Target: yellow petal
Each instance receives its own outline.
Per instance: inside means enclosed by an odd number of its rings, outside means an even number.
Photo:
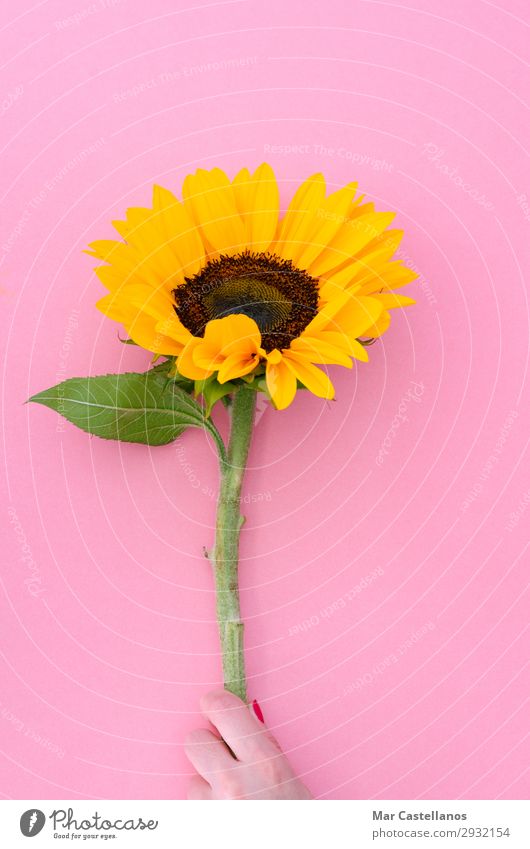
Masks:
[[[208,322],[205,329],[204,338],[199,338],[193,348],[192,358],[194,365],[209,372],[220,369],[220,382],[224,382],[234,376],[234,371],[238,371],[240,376],[247,374],[258,364],[259,360],[261,337],[257,324],[247,316],[242,314],[236,314]]]
[[[210,373],[220,368],[224,361],[225,357],[220,351],[205,344],[204,340],[200,339],[198,344],[193,348],[192,357],[194,365],[203,370]]]
[[[388,328],[391,322],[391,315],[386,311],[384,311],[376,322],[365,330],[363,333],[363,338],[367,339],[380,337]]]
[[[329,244],[346,221],[346,214],[349,209],[357,187],[357,183],[351,183],[338,191],[331,194],[323,200],[320,206],[316,211],[313,223],[308,235],[309,244],[303,250],[299,256],[298,263],[301,267],[311,270],[312,263]]]
[[[251,177],[247,168],[242,169],[236,176],[232,182],[236,205],[244,225],[246,244],[256,251],[266,251],[274,238],[278,224],[279,202],[279,192],[274,172],[269,165],[263,162]]]
[[[121,242],[109,240],[99,240],[90,244],[90,249],[87,253],[107,262],[120,274],[120,278],[123,282],[133,275],[142,276],[139,267],[142,261],[142,257],[135,250]]]
[[[312,336],[324,329],[335,329],[330,327],[330,323],[336,313],[340,310],[342,306],[350,301],[351,295],[345,290],[340,290],[332,299],[320,306],[317,314],[306,327],[306,331]]]
[[[357,253],[357,259],[364,260],[366,264],[373,265],[392,258],[395,253],[398,249],[404,235],[404,231],[399,229],[393,229],[384,231],[376,237]]]
[[[170,356],[177,356],[182,351],[182,346],[173,340],[157,332],[153,325],[148,323],[139,316],[137,320],[133,323],[124,325],[130,338],[138,345],[148,351],[158,354]]]
[[[392,292],[373,294],[372,297],[378,301],[384,308],[391,309],[415,304],[415,301],[409,297],[397,295]]]
[[[306,388],[318,397],[324,398],[331,401],[334,397],[334,389],[333,385],[327,376],[321,369],[314,365],[302,355],[289,350],[284,353],[283,359],[287,366],[298,379],[303,383]]]
[[[219,368],[217,378],[220,383],[224,383],[230,380],[249,374],[259,363],[259,354],[255,353],[248,355],[249,354],[234,353],[227,357]]]
[[[277,349],[273,349],[273,350],[269,352],[266,356],[269,363],[276,365],[281,362],[282,358],[281,350]]]
[[[327,274],[355,256],[361,249],[386,229],[395,217],[395,212],[370,212],[355,217],[343,224],[335,237],[312,265],[311,273],[316,276]]]
[[[373,297],[357,296],[346,292],[325,306],[306,328],[308,334],[313,334],[315,329],[339,332],[347,338],[356,339],[363,335],[365,329],[375,323],[379,319],[384,307]]]
[[[105,287],[111,292],[115,291],[121,287],[126,280],[141,280],[141,278],[130,275],[124,276],[119,270],[112,266],[105,265],[96,267],[94,270],[96,274]]]
[[[214,351],[218,351],[225,356],[236,353],[256,352],[261,343],[261,336],[258,326],[254,320],[243,314],[233,314],[220,319],[210,320],[206,326],[204,337],[205,344]]]
[[[156,289],[143,283],[132,283],[122,286],[116,290],[114,294],[116,299],[130,304],[140,312],[144,312],[154,318],[158,321],[170,315],[173,311],[173,302],[171,297],[167,291],[162,287]]]
[[[160,212],[164,232],[170,249],[174,253],[185,276],[190,277],[199,272],[206,262],[204,245],[192,218],[183,204],[179,202],[172,192],[155,184],[153,191],[153,207]]]
[[[299,188],[293,198],[283,219],[280,223],[278,238],[273,251],[283,258],[295,261],[308,245],[308,234],[314,222],[316,212],[323,202],[325,197],[325,181],[322,174],[316,174],[306,180]]]
[[[252,192],[251,179],[249,170],[245,167],[238,172],[232,181],[232,187],[236,206],[242,220],[245,233],[245,241],[248,246],[250,239],[251,234],[250,227],[250,216],[246,214],[252,209]]]
[[[159,329],[157,319],[142,309],[112,293],[99,300],[96,306],[103,314],[123,324],[130,338],[146,350],[167,355],[178,355],[182,349],[182,344],[169,337]]]
[[[126,221],[117,220],[113,220],[112,224],[122,238],[125,240],[129,232],[130,228],[130,224]]]
[[[105,316],[114,320],[123,322],[129,313],[119,301],[111,294],[103,297],[96,302],[96,308]]]
[[[174,311],[170,312],[164,318],[157,322],[156,327],[157,331],[179,343],[180,343],[181,347],[189,342],[192,337],[190,332],[181,322]]]
[[[155,209],[132,208],[127,210],[127,222],[131,226],[126,237],[128,245],[132,246],[142,257],[143,261],[158,277],[162,281],[166,282],[169,290],[184,280],[184,273],[177,256],[171,247],[166,232],[162,212]]]
[[[250,181],[251,192],[250,205],[247,211],[249,222],[249,246],[256,251],[267,251],[274,237],[278,223],[279,205],[279,192],[277,182],[273,171],[270,165],[263,163],[256,170]]]
[[[293,372],[286,364],[281,354],[279,360],[274,356],[272,363],[269,357],[266,367],[266,384],[270,395],[276,408],[280,410],[284,409],[289,406],[295,397],[297,385],[295,376]]]
[[[325,335],[326,340],[347,352],[350,357],[354,357],[365,362],[368,361],[368,355],[365,349],[354,337],[342,332],[326,330],[320,333],[320,336]],[[370,338],[367,330],[362,337]]]
[[[105,261],[112,262],[113,254],[117,252],[121,249],[123,250],[126,246],[122,242],[114,240],[97,240],[89,244],[89,249],[84,251],[84,253]]]
[[[205,369],[198,366],[194,360],[194,351],[197,346],[202,340],[193,336],[180,354],[177,361],[177,368],[179,373],[192,380],[203,380],[212,375],[215,369]]]
[[[182,230],[189,251],[178,253],[174,250],[174,241],[171,234],[167,229],[161,209],[131,208],[127,211],[127,222],[113,222],[127,243],[109,240],[94,241],[87,252],[107,262],[121,274],[123,282],[127,282],[133,276],[156,286],[163,282],[168,291],[183,282],[186,273],[196,273],[204,259],[204,248],[194,226],[186,214],[177,233],[182,243]],[[189,252],[192,248],[197,255],[194,266],[189,265]]]
[[[359,360],[364,362],[368,362],[369,358],[366,348],[359,342],[353,339],[354,340],[350,340],[350,344],[351,348],[350,352],[352,356]]]
[[[323,331],[317,336],[312,336],[304,332],[300,337],[292,341],[289,350],[302,354],[313,363],[332,364],[342,365],[348,368],[352,367],[350,356],[344,348],[344,343],[338,344],[339,334],[334,334],[334,338],[330,338],[330,334]]]
[[[192,218],[214,250],[223,253],[231,254],[240,252],[246,247],[244,226],[237,208],[231,183],[225,173],[219,167],[208,171],[200,169],[195,173],[184,178],[183,195],[186,208],[190,211]]]
[[[407,285],[419,276],[416,272],[399,262],[391,262],[383,266],[376,272],[372,272],[355,280],[350,287],[352,291],[364,294],[370,294],[382,290],[392,290]]]
[[[136,311],[132,308],[132,312],[125,316],[122,320],[128,334],[132,340],[145,349],[154,353],[169,355],[178,355],[182,349],[182,344],[181,344],[159,332],[156,327],[156,320],[150,316],[140,311]]]
[[[338,296],[340,292],[345,291],[352,282],[355,275],[355,269],[356,263],[353,262],[346,265],[339,270],[335,270],[320,282],[320,295],[324,300],[328,301]]]

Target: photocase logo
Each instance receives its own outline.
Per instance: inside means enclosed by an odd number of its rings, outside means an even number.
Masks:
[[[20,829],[23,835],[28,837],[32,837],[38,834],[44,826],[46,819],[45,814],[38,809],[30,809],[23,813],[20,819]]]

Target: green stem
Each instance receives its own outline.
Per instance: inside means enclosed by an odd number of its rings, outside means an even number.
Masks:
[[[247,702],[243,644],[243,624],[240,613],[238,581],[239,537],[244,518],[240,511],[240,497],[252,433],[257,392],[243,385],[234,391],[231,407],[231,428],[226,458],[221,459],[221,479],[217,510],[216,531],[212,562],[215,577],[217,614],[223,662],[224,687]]]

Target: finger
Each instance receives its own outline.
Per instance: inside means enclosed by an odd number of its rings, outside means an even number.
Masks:
[[[194,775],[190,781],[187,796],[188,800],[210,800],[213,798],[211,785],[199,775]]]
[[[280,751],[278,744],[264,726],[258,721],[256,717],[251,715],[247,706],[243,701],[230,692],[222,690],[205,693],[201,698],[201,708],[204,714],[218,730],[222,737],[230,747],[238,759],[244,762],[249,762],[257,759],[278,755]]]
[[[235,765],[235,761],[223,741],[210,731],[206,729],[197,729],[190,732],[186,737],[184,747],[186,755],[199,774],[211,784],[219,775]]]

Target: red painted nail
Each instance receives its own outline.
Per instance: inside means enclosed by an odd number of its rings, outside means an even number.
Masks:
[[[252,703],[252,707],[257,718],[261,723],[264,723],[264,719],[262,711],[257,701],[257,700],[254,699]]]

